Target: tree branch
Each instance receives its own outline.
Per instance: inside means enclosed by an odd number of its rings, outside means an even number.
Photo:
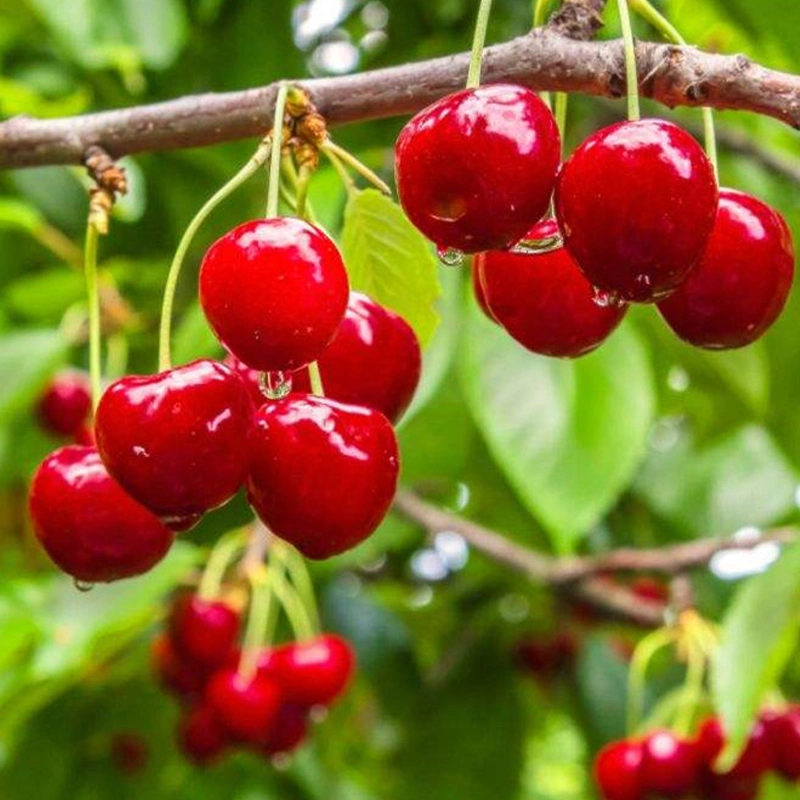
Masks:
[[[261,135],[271,127],[277,84],[238,92],[189,96],[162,103],[59,119],[42,120],[19,116],[0,124],[0,168],[81,162],[90,145],[102,146],[113,158],[135,153],[201,146]],[[637,52],[641,93],[669,106],[707,106],[752,111],[800,128],[800,77],[764,68],[743,56],[716,55],[692,48],[639,42]],[[514,81],[538,90],[578,92],[596,96],[620,97],[625,94],[624,59],[620,40],[595,43],[568,38],[558,31],[570,32],[570,22],[563,21],[486,50],[483,75],[487,82]],[[352,75],[297,82],[308,90],[319,111],[334,125],[412,113],[438,98],[463,86],[470,56],[463,54]],[[589,14],[596,1],[582,1]]]
[[[661,624],[664,608],[660,603],[644,601],[625,587],[607,579],[607,573],[625,571],[663,573],[670,576],[681,575],[690,570],[706,566],[716,553],[729,549],[750,550],[766,542],[787,543],[798,539],[798,531],[793,528],[779,528],[757,536],[702,539],[686,543],[651,549],[620,548],[598,556],[558,558],[535,551],[509,539],[501,534],[462,517],[445,511],[427,502],[412,491],[400,489],[394,503],[394,510],[419,525],[431,535],[447,530],[458,533],[474,548],[501,564],[527,576],[536,582],[543,583],[594,605],[607,613],[650,626]]]

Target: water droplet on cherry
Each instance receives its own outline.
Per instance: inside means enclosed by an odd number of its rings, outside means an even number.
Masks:
[[[78,579],[74,579],[73,582],[75,588],[80,592],[85,593],[91,591],[94,587],[94,583],[89,581],[85,581]]]
[[[596,288],[593,298],[594,303],[602,308],[609,307],[622,307],[625,303],[624,299],[616,292],[599,289]]]
[[[292,377],[291,373],[279,371],[261,372],[259,378],[259,386],[263,394],[269,399],[280,399],[287,396],[292,391]]]
[[[523,239],[515,243],[508,251],[515,254],[539,254],[551,252],[563,246],[563,239],[560,233],[556,232],[555,234],[539,239]]]
[[[439,246],[437,249],[437,253],[439,260],[443,265],[451,267],[457,267],[463,265],[465,256],[463,252],[454,248]]]

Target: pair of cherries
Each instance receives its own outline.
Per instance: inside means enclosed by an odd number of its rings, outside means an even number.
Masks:
[[[726,744],[725,732],[718,718],[712,716],[703,723],[694,739],[684,739],[667,730],[656,730],[640,740],[623,740],[609,744],[597,755],[594,767],[595,778],[605,800],[646,800],[650,798],[673,798],[698,797],[704,800],[755,800],[763,777],[771,771],[792,783],[800,778],[800,707],[791,706],[783,710],[770,709],[762,711],[737,762],[729,771],[722,773],[714,771],[714,764]]]
[[[153,668],[162,686],[180,700],[184,707],[178,730],[178,743],[185,756],[196,765],[212,764],[231,748],[244,748],[268,758],[296,750],[307,738],[309,715],[312,709],[329,706],[345,692],[355,668],[355,656],[346,641],[333,634],[321,635],[307,641],[288,643],[259,652],[253,675],[244,674],[242,655],[238,645],[240,618],[238,611],[222,600],[202,598],[195,594],[180,596],[172,609],[167,632],[154,640],[152,652]]]
[[[597,347],[622,320],[627,302],[658,302],[659,311],[678,336],[696,346],[715,349],[745,346],[762,335],[778,316],[786,301],[795,269],[791,236],[782,215],[754,197],[729,189],[718,190],[712,166],[696,141],[677,125],[655,119],[619,123],[593,133],[559,169],[560,149],[558,132],[551,111],[533,92],[522,87],[500,84],[459,91],[425,108],[404,127],[396,143],[396,177],[401,202],[411,221],[443,251],[452,249],[475,254],[474,277],[478,298],[486,313],[529,350],[549,356],[577,357]],[[541,221],[554,195],[555,219]]]
[[[419,344],[406,321],[363,295],[350,293],[339,251],[323,231],[301,220],[284,218],[247,222],[221,238],[206,253],[200,275],[200,300],[211,324],[232,356],[229,365],[205,359],[151,376],[127,376],[108,387],[98,406],[94,428],[98,448],[68,446],[52,454],[41,464],[32,484],[30,506],[37,534],[51,557],[61,568],[82,582],[107,581],[145,572],[166,553],[174,532],[191,528],[203,514],[225,503],[245,484],[252,507],[271,530],[312,558],[326,558],[358,544],[380,524],[393,498],[398,474],[398,448],[392,424],[408,405],[419,380],[421,360]],[[318,360],[328,399],[301,392],[267,400],[259,388],[268,374],[304,371],[297,381],[301,388],[309,359]]]

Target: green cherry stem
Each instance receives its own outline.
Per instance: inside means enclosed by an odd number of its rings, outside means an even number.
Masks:
[[[204,600],[211,600],[218,595],[224,576],[234,557],[244,547],[245,529],[237,529],[221,537],[212,550],[198,588],[198,596]]]
[[[96,410],[102,391],[101,340],[101,317],[97,260],[99,230],[91,219],[87,224],[84,255],[84,267],[87,298],[89,329],[89,350],[90,378],[92,398],[92,407]]]
[[[620,19],[624,50],[626,73],[627,99],[628,109],[628,120],[635,121],[640,119],[640,113],[638,83],[638,76],[636,60],[635,43],[627,0],[617,0],[617,3]]]
[[[315,361],[308,364],[308,371],[312,394],[322,397],[325,396],[321,375],[318,363],[319,362]]]
[[[698,697],[702,696],[703,685],[706,663],[702,650],[693,643],[689,643],[687,658],[687,674],[674,726],[677,733],[686,737],[690,736]]]
[[[279,88],[277,96],[273,121],[273,133],[272,137],[274,145],[272,149],[270,158],[268,192],[267,193],[266,218],[275,218],[278,214],[280,191],[281,161],[281,154],[283,142],[283,123],[285,112],[287,95],[289,88],[288,84],[282,83]]]
[[[296,589],[286,581],[282,571],[276,571],[272,577],[272,590],[286,613],[295,636],[298,641],[305,641],[314,638],[316,631],[313,619],[301,599]]]
[[[359,191],[354,181],[339,158],[330,150],[322,150],[337,173],[345,188],[348,197],[351,198],[358,194]]]
[[[196,234],[210,213],[226,198],[260,169],[266,162],[272,150],[272,136],[267,136],[261,143],[254,154],[238,172],[206,201],[188,225],[179,243],[170,266],[165,286],[162,304],[159,337],[159,370],[163,371],[171,367],[171,330],[173,307],[178,280],[187,251]]]
[[[647,669],[652,659],[659,650],[672,644],[675,639],[675,632],[671,629],[661,628],[646,636],[638,645],[631,661],[629,676],[627,718],[627,730],[629,735],[633,735],[640,724],[644,708],[644,700]]]
[[[352,169],[364,178],[380,191],[391,197],[392,192],[391,188],[372,170],[360,161],[348,151],[338,145],[329,138],[321,145],[320,149],[331,161],[334,166],[336,166],[336,162],[332,155],[345,165]]]
[[[259,564],[258,569],[254,569],[249,576],[251,587],[251,606],[244,638],[242,654],[238,670],[240,675],[248,681],[252,680],[256,673],[260,649],[271,642],[266,637],[271,614],[274,587],[273,582],[274,576],[271,570]]]
[[[470,62],[468,71],[466,88],[474,88],[480,85],[481,79],[481,72],[484,47],[492,3],[492,0],[481,0],[478,12],[473,38]]]
[[[308,615],[311,619],[316,632],[321,630],[321,622],[319,616],[313,584],[304,558],[295,548],[284,543],[281,547],[281,556],[288,569],[292,581]]]
[[[555,95],[555,104],[554,114],[557,126],[560,133],[563,153],[564,140],[566,132],[566,128],[568,104],[568,94],[563,92],[557,92]]]
[[[687,45],[687,42],[674,25],[647,0],[629,0],[631,9],[656,29],[668,40],[680,45]],[[701,110],[703,119],[704,137],[706,152],[714,170],[715,175],[718,181],[718,159],[714,115],[713,109],[704,106]]]

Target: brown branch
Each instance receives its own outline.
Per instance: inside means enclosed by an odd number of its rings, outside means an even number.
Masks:
[[[730,549],[749,550],[765,542],[786,543],[798,539],[798,530],[791,528],[781,528],[766,532],[760,536],[747,537],[709,538],[661,548],[639,550],[627,548],[618,549],[598,556],[558,558],[535,551],[481,525],[436,507],[409,490],[399,490],[393,506],[397,512],[419,525],[431,535],[444,530],[457,532],[473,547],[499,563],[542,583],[586,601],[608,613],[651,626],[661,624],[664,608],[657,603],[645,602],[625,587],[607,579],[607,573],[624,571],[659,572],[668,575],[682,575],[691,570],[705,566],[717,552]]]
[[[115,158],[134,153],[192,147],[263,135],[271,126],[277,83],[238,92],[189,96],[162,103],[59,119],[42,120],[19,116],[0,124],[0,168],[80,162],[89,146],[100,145]],[[636,48],[642,94],[669,106],[705,106],[752,111],[800,128],[800,77],[757,65],[745,57],[711,54],[689,47],[641,42]],[[543,28],[486,50],[483,75],[487,82],[514,81],[538,90],[576,91],[595,96],[620,97],[625,93],[624,59],[620,40],[596,43],[571,39],[550,28]],[[302,81],[320,112],[334,125],[411,113],[463,85],[468,68],[469,54],[457,55],[340,77]]]

